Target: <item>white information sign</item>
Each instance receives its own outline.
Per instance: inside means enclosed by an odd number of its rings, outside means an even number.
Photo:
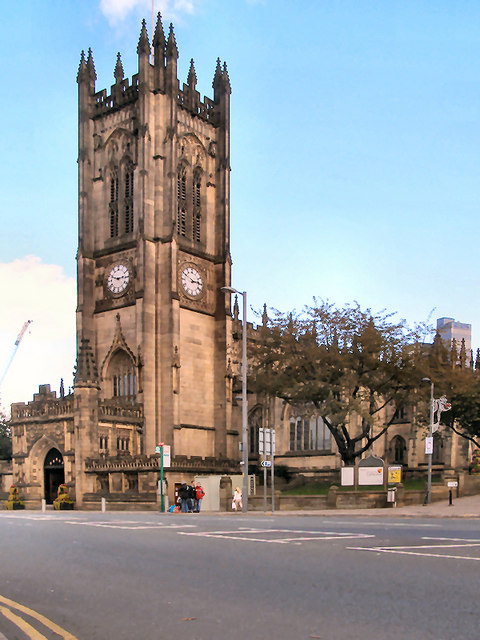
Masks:
[[[171,449],[170,445],[163,445],[163,464],[164,468],[166,467],[170,467],[171,465]]]
[[[270,455],[275,454],[275,430],[270,428],[259,428],[259,454],[266,455]]]
[[[383,477],[384,473],[383,467],[358,467],[358,485],[383,485],[384,479]]]
[[[341,486],[353,486],[354,484],[354,467],[342,467],[341,470]]]
[[[458,487],[458,481],[448,481],[447,486],[450,488]]]
[[[433,454],[433,437],[426,437],[425,442],[425,454]]]

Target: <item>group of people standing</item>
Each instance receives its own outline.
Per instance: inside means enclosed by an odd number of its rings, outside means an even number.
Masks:
[[[178,491],[178,493],[180,504],[180,509],[182,513],[200,513],[202,501],[205,494],[200,484],[193,480],[189,486],[186,482],[182,483]]]

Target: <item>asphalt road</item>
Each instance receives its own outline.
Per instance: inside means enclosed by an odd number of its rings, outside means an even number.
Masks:
[[[239,640],[252,639],[299,640],[317,638],[324,640],[355,639],[476,640],[480,637],[478,607],[480,560],[480,521],[467,519],[387,519],[341,516],[291,516],[128,513],[74,513],[4,512],[0,513],[0,640],[59,640]]]

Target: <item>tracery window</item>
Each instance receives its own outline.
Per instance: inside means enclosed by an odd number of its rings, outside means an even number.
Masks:
[[[134,228],[134,167],[130,160],[122,163],[121,170],[117,166],[112,170],[109,185],[109,214],[110,238],[118,237],[122,233],[128,234],[133,232]]]
[[[294,416],[290,418],[290,451],[331,451],[331,433],[320,416],[306,417],[300,417]]]
[[[405,439],[397,434],[392,440],[391,447],[393,454],[393,459],[396,464],[405,464],[405,460],[406,448],[407,450]]]
[[[110,180],[110,201],[109,205],[110,223],[110,237],[114,237],[118,236],[118,174],[113,174]]]
[[[201,242],[201,173],[197,170],[194,176],[192,194],[193,205],[192,216],[193,238],[195,242]]]
[[[186,185],[187,179],[185,166],[179,168],[177,179],[177,234],[186,237],[186,211],[187,207],[186,196]]]
[[[129,438],[127,437],[117,437],[117,450],[120,451],[129,451]]]
[[[433,436],[433,445],[432,464],[443,464],[445,459],[444,440],[440,434],[436,433]]]
[[[131,400],[135,400],[137,382],[134,364],[128,354],[122,350],[118,350],[112,357],[108,367],[107,378],[107,383],[110,388],[110,393],[112,398]]]
[[[196,243],[202,242],[202,171],[198,166],[193,172],[186,164],[182,162],[178,169],[177,176],[177,199],[176,230],[178,235],[189,239]]]
[[[100,436],[100,444],[99,448],[100,452],[106,452],[108,449],[108,437],[106,436]]]
[[[127,166],[125,173],[125,198],[124,202],[125,222],[125,233],[133,233],[133,206],[134,184],[134,174],[132,166]]]
[[[259,448],[259,430],[263,425],[263,411],[262,407],[256,407],[251,413],[248,419],[249,431],[249,450],[250,454],[258,454]]]

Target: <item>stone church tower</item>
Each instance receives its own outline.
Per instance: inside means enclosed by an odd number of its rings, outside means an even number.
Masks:
[[[181,89],[177,75],[178,51],[172,25],[166,39],[159,13],[151,48],[144,20],[138,44],[138,74],[127,80],[118,53],[111,90],[96,91],[93,53],[82,54],[77,77],[79,101],[79,186],[77,356],[73,395],[59,400],[72,405],[63,412],[63,421],[42,448],[55,447],[65,460],[65,480],[74,488],[78,504],[102,494],[152,495],[156,488],[158,465],[155,448],[160,442],[172,446],[171,476],[191,479],[193,473],[223,473],[238,470],[238,431],[232,428],[232,377],[227,357],[231,349],[232,321],[229,296],[219,289],[230,284],[230,83],[226,67],[218,59],[213,81],[213,99],[200,97],[193,60],[185,83]],[[23,458],[17,479],[27,487],[34,471]],[[17,414],[19,422],[32,416],[19,408]]]
[[[214,100],[199,97],[193,59],[186,84],[180,89],[177,74],[178,51],[172,25],[166,40],[159,14],[153,41],[153,57],[144,20],[138,44],[138,74],[125,80],[119,53],[110,94],[95,89],[96,76],[91,51],[86,61],[82,53],[77,79],[79,90],[79,225],[77,335],[79,350],[75,380],[78,484],[82,466],[80,458],[97,458],[99,454],[127,451],[133,456],[154,454],[156,443],[171,444],[174,456],[228,459],[238,448],[231,427],[226,355],[230,328],[229,302],[219,288],[230,283],[229,206],[229,174],[230,170],[229,123],[230,84],[226,68],[218,62],[213,82]],[[141,422],[128,420],[128,413],[143,417]],[[113,420],[120,412],[122,421]]]

